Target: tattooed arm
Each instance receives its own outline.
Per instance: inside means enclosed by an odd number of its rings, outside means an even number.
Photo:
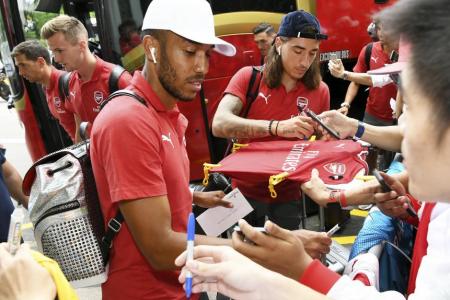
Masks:
[[[270,120],[262,120],[246,119],[239,116],[243,108],[243,105],[239,98],[231,94],[226,94],[222,99],[215,114],[212,125],[212,131],[215,136],[229,138],[259,138],[269,136],[269,126]],[[310,118],[302,116],[295,117],[285,120],[274,120],[271,127],[271,131],[273,135],[277,135],[282,137],[291,138],[295,137],[300,138],[309,137],[314,131]]]

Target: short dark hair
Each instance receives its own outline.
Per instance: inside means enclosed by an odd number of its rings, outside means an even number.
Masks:
[[[409,61],[415,82],[420,90],[429,97],[435,113],[435,123],[440,141],[443,136],[450,126],[450,76],[447,75],[450,68],[450,61],[447,54],[450,53],[450,25],[449,27],[450,6],[448,0],[402,0],[378,14],[387,35],[396,38],[401,37],[401,39],[410,44],[410,54]]]
[[[141,39],[145,38],[143,37],[147,35],[148,35],[152,36],[161,43],[165,43],[166,41],[166,36],[167,30],[153,29],[146,29],[141,32]]]
[[[264,32],[268,34],[272,34],[276,33],[274,28],[271,24],[264,22],[263,22],[254,27],[252,31],[254,35]]]
[[[35,61],[40,57],[44,58],[45,61],[47,65],[51,64],[50,54],[47,48],[42,45],[39,41],[35,40],[28,40],[18,44],[18,45],[14,47],[12,52],[11,55],[13,58],[19,55],[23,55],[29,60]]]

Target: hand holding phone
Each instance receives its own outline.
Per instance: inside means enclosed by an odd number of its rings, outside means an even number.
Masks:
[[[330,53],[329,57],[331,58],[328,60],[333,61],[337,59],[337,54],[335,53]]]
[[[391,187],[386,183],[384,179],[376,168],[373,171],[373,174],[381,186],[382,192],[385,193],[392,191]],[[406,210],[409,215],[413,217],[417,217],[417,213],[412,206],[409,200],[410,199],[406,200],[406,204],[409,206],[406,209]]]
[[[324,123],[314,112],[307,108],[302,109],[302,110],[305,114],[311,118],[322,127],[326,131],[335,138],[339,140],[341,139],[339,133]],[[299,109],[300,111],[300,106]]]

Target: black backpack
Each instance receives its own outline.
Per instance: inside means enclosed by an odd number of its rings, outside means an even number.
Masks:
[[[262,79],[263,71],[263,66],[253,66],[252,68],[252,72],[247,89],[246,96],[246,105],[241,113],[240,117],[246,118],[248,115],[251,106],[258,95],[259,91],[260,84]]]
[[[120,230],[124,218],[119,210],[114,218],[110,219],[105,229],[103,215],[101,210],[89,152],[89,141],[84,141],[80,143],[47,155],[34,163],[25,176],[24,181],[24,192],[30,195],[29,209],[31,222],[34,226],[35,237],[39,250],[45,255],[57,261],[65,275],[71,283],[78,287],[101,283],[106,280],[106,265],[109,259],[109,253],[114,237]],[[119,90],[109,96],[101,107],[118,96],[129,96],[147,106],[146,101],[131,91],[125,90]]]
[[[370,60],[372,52],[373,45],[372,41],[371,43],[367,44],[365,51],[365,63],[367,70],[370,70]]]
[[[108,82],[109,92],[110,94],[114,92],[119,90],[119,80],[125,69],[119,65],[115,65],[113,69],[110,74]],[[59,77],[58,83],[58,87],[60,98],[64,100],[68,98],[69,96],[69,82],[72,75],[72,72],[68,72]]]

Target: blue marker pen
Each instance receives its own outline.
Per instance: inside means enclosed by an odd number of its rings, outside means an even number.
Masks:
[[[187,258],[186,262],[191,261],[193,260],[194,252],[195,227],[195,218],[193,213],[191,212],[189,215],[188,219],[187,238]],[[189,299],[191,295],[192,289],[192,276],[191,272],[188,271],[186,274],[186,278],[185,287],[186,297]]]

